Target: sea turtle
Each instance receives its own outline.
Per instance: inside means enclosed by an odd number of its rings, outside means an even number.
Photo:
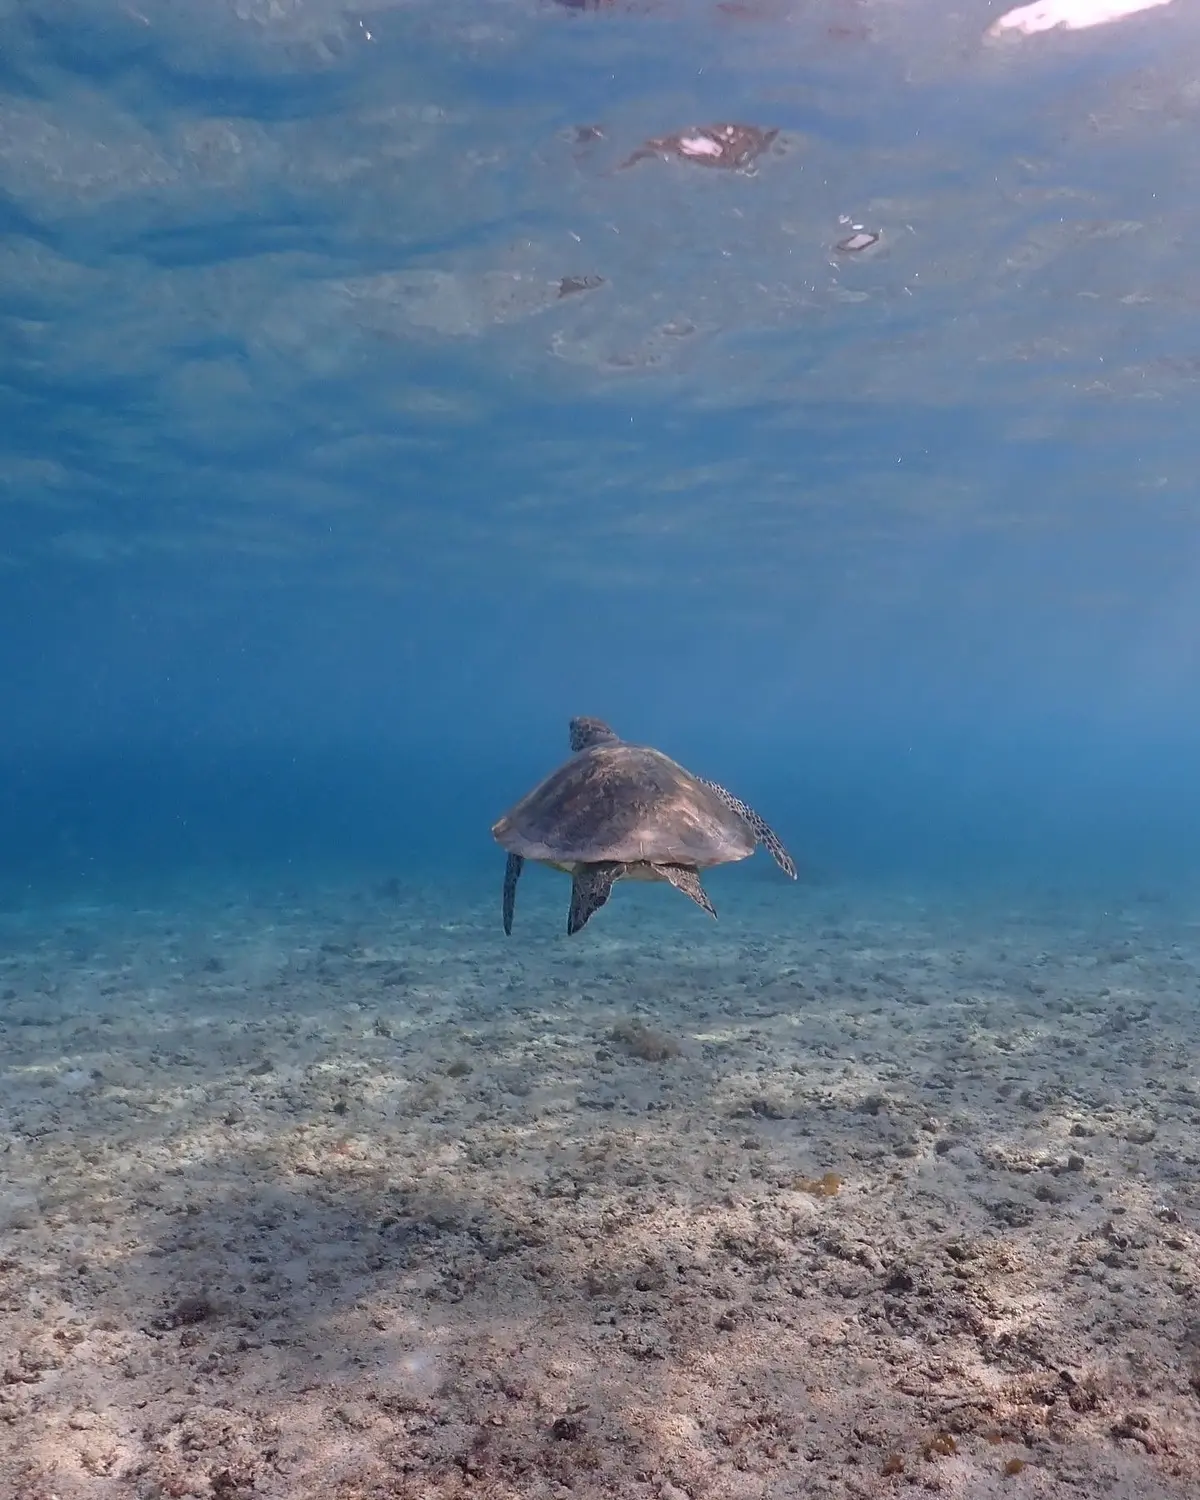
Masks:
[[[504,933],[511,934],[517,882],[527,858],[570,873],[574,881],[566,931],[573,936],[608,899],[614,882],[620,878],[669,882],[715,917],[715,910],[700,882],[702,869],[748,857],[761,842],[787,876],[797,878],[795,865],[775,833],[757,813],[718,784],[695,776],[654,748],[624,742],[607,724],[597,718],[577,717],[569,721],[571,756],[493,825],[492,834],[508,854],[503,893]]]

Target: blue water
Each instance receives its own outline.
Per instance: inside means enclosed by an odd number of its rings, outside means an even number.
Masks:
[[[989,1494],[1012,1453],[1078,1494],[1188,1495],[1200,1474],[1184,1325],[1196,1293],[1196,895],[1200,887],[1199,259],[1200,25],[1184,0],[1096,29],[985,42],[1001,4],[923,0],[687,0],[578,8],[545,0],[127,0],[0,0],[0,1245],[3,1414],[32,1435],[0,1475],[19,1500],[545,1496],[777,1500],[836,1493],[895,1453],[963,1499]],[[706,877],[718,923],[668,888],[627,885],[571,940],[564,877],[530,869],[506,940],[493,821],[564,757],[570,716],[595,715],[743,796],[776,827],[801,869],[794,886],[763,855]],[[641,144],[728,121],[780,132],[746,173],[658,155],[621,168]],[[1001,1436],[957,1425],[959,1452],[920,1448],[971,1404]],[[595,1449],[569,1468],[585,1406]]]
[[[589,711],[752,793],[823,868],[929,874],[1190,872],[1196,840],[1194,445],[1193,97],[1177,13],[999,47],[980,44],[989,11],[864,13],[847,36],[840,8],[739,21],[704,4],[598,15],[516,5],[264,11],[18,7],[3,18],[3,258],[5,490],[0,678],[6,686],[0,838],[9,888],[250,861],[476,864],[489,858],[489,821],[560,755],[567,716]],[[657,160],[611,171],[645,137],[723,116],[782,128],[785,148],[748,177]],[[869,257],[837,256],[841,214],[884,237]],[[598,288],[560,299],[559,280],[603,276]]]

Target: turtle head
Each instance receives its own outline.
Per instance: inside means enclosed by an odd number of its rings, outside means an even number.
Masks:
[[[596,717],[578,716],[571,719],[569,724],[570,744],[572,752],[578,752],[596,745],[619,743],[619,738],[609,725]]]

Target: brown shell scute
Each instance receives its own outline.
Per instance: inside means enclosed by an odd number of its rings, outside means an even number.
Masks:
[[[506,850],[534,860],[561,862],[640,862],[684,864],[701,868],[748,857],[755,849],[755,834],[742,818],[696,778],[659,751],[618,742],[582,750],[544,780],[493,826],[493,835]]]

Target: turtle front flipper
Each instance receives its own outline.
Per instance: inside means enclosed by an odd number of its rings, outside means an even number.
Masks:
[[[661,864],[654,866],[667,881],[694,901],[716,919],[716,911],[702,885],[698,871],[690,867],[668,864]]]
[[[797,870],[794,862],[779,838],[772,829],[758,813],[722,786],[705,778],[697,778],[743,818],[751,828],[757,840],[766,848],[782,871],[792,879],[797,879]]]
[[[516,888],[524,863],[524,856],[510,852],[507,859],[503,890],[503,927],[506,935],[511,935],[514,913]]]
[[[614,882],[625,873],[625,864],[613,862],[600,862],[581,866],[574,875],[567,927],[568,935],[573,935],[582,929],[592,915],[608,901]]]

